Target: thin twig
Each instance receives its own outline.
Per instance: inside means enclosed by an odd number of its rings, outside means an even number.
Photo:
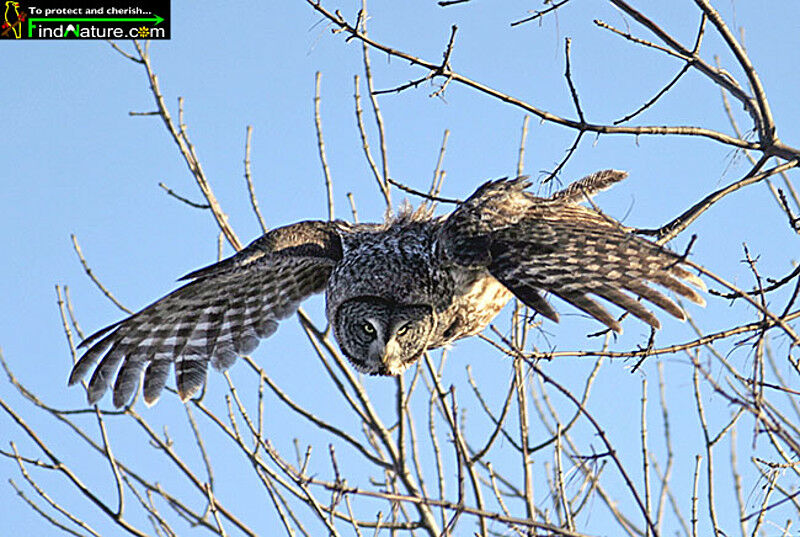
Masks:
[[[261,214],[253,183],[251,172],[251,157],[250,159],[251,148],[252,126],[248,125],[246,129],[245,157],[244,160],[244,173],[247,185],[252,208],[257,218],[263,233],[266,233],[268,229]]]
[[[438,196],[432,196],[428,194],[412,188],[402,183],[391,178],[387,178],[389,183],[404,191],[427,200],[444,203],[453,204],[458,204],[462,203],[462,200],[454,198],[446,198]]]
[[[516,21],[511,23],[510,26],[514,27],[522,24],[536,20],[551,12],[555,11],[570,1],[571,0],[562,0],[560,1],[553,2],[551,6],[543,10],[534,12],[534,14],[530,16]]]
[[[75,235],[71,233],[71,237],[74,249],[86,273],[95,284],[112,303],[124,312],[131,315],[133,311],[127,308],[118,301],[113,295],[100,281],[95,275],[84,257]]]
[[[178,194],[168,187],[163,182],[159,182],[158,185],[160,187],[169,195],[182,202],[194,208],[203,209],[210,209],[210,205],[194,202]]]
[[[327,160],[323,135],[320,108],[321,99],[320,94],[320,89],[321,73],[317,71],[315,78],[314,115],[318,144],[319,155],[323,171],[327,197],[327,203],[328,221],[334,221],[334,205],[332,183],[329,167]]]

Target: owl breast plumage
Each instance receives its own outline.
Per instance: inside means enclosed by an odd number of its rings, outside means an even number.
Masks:
[[[702,281],[681,266],[681,257],[624,229],[617,221],[579,203],[627,175],[610,169],[590,175],[545,199],[524,191],[531,184],[524,178],[488,181],[447,216],[435,216],[424,207],[414,212],[407,210],[381,224],[304,221],[270,231],[232,257],[183,277],[187,284],[126,319],[93,334],[81,344],[87,348],[70,374],[70,384],[76,383],[94,367],[87,394],[90,405],[98,401],[114,379],[113,404],[123,406],[142,383],[145,403],[156,402],[173,367],[180,399],[189,399],[204,384],[209,363],[220,371],[230,366],[239,354],[248,353],[277,329],[278,321],[293,313],[304,298],[324,290],[326,297],[326,314],[342,351],[359,371],[382,375],[399,374],[421,357],[422,353],[482,331],[513,296],[548,319],[558,322],[558,315],[542,294],[548,293],[561,298],[619,333],[620,322],[595,300],[599,297],[658,329],[660,322],[637,298],[645,300],[682,320],[686,316],[676,303],[649,284],[653,282],[701,305],[704,300],[688,283],[703,290]]]

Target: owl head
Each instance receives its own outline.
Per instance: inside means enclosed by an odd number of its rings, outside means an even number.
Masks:
[[[427,343],[435,327],[436,322],[432,307],[428,305],[408,305],[400,304],[378,297],[357,297],[344,302],[337,308],[334,319],[334,333],[340,347],[356,369],[362,372],[373,375],[398,375],[418,359],[427,347]]]

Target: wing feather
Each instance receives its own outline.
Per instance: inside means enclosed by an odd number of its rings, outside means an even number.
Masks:
[[[570,184],[566,188],[555,193],[551,196],[550,200],[559,200],[571,203],[580,203],[589,199],[595,194],[608,189],[616,183],[623,180],[628,176],[628,172],[610,169],[595,172],[581,179]]]
[[[526,305],[547,318],[555,322],[559,321],[558,314],[540,293],[535,284],[531,283],[524,278],[515,274],[513,277],[505,276],[497,277],[498,281],[511,291],[514,295]]]
[[[554,290],[552,293],[569,303],[588,314],[616,332],[621,333],[622,329],[619,323],[605,308],[585,294],[577,291]]]
[[[184,402],[194,396],[202,387],[205,383],[207,374],[209,360],[206,356],[192,355],[181,355],[175,363],[176,385],[180,399]]]
[[[594,293],[624,310],[629,312],[641,320],[647,323],[657,329],[661,327],[660,322],[652,312],[646,308],[638,301],[616,288],[608,284],[604,284],[594,289]]]
[[[166,384],[167,378],[172,365],[172,360],[157,357],[147,365],[144,373],[143,392],[144,401],[148,405],[154,404],[158,399]]]
[[[191,273],[183,278],[191,281],[137,313],[88,337],[81,345],[88,348],[75,365],[69,377],[69,385],[77,383],[99,362],[89,382],[87,399],[90,404],[96,403],[107,390],[116,372],[112,402],[117,408],[129,401],[143,379],[144,400],[148,404],[155,403],[164,387],[170,366],[174,366],[179,395],[184,402],[203,386],[209,361],[216,369],[224,371],[242,354],[253,352],[260,339],[272,335],[278,327],[277,321],[291,315],[305,298],[324,289],[331,272],[342,256],[340,229],[335,223],[307,221],[276,229],[253,242],[239,253],[221,262]]]
[[[531,184],[525,178],[503,179],[484,184],[443,222],[437,241],[437,252],[449,262],[469,268],[484,268],[526,304],[546,317],[556,321],[559,317],[540,294],[547,291],[582,310],[617,332],[621,332],[620,323],[589,295],[597,296],[617,306],[656,328],[661,326],[656,316],[627,292],[646,300],[683,321],[685,315],[675,302],[646,283],[653,282],[700,305],[706,302],[690,285],[704,291],[703,282],[680,265],[681,258],[669,250],[631,233],[616,221],[592,208],[579,205],[581,201],[625,178],[625,172],[606,170],[586,177],[548,198],[536,197],[524,190]]]
[[[145,360],[135,360],[129,359],[124,361],[117,374],[113,389],[113,402],[114,406],[119,407],[123,406],[131,397],[139,385],[141,377],[147,363]]]

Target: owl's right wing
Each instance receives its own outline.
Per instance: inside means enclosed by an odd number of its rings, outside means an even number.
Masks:
[[[186,401],[204,385],[209,361],[218,370],[226,370],[235,360],[237,355],[252,352],[260,340],[274,333],[280,320],[294,313],[302,300],[325,289],[331,271],[343,256],[338,224],[319,221],[305,221],[270,231],[228,259],[191,273],[181,279],[191,281],[137,313],[90,336],[80,344],[87,349],[74,366],[69,379],[70,386],[80,381],[100,358],[88,386],[87,399],[90,405],[96,403],[106,391],[120,363],[113,389],[113,403],[118,408],[128,401],[144,376],[144,401],[152,405],[158,398],[165,385],[170,368],[174,366],[177,388],[181,399]]]
[[[558,321],[558,315],[541,293],[549,292],[587,313],[616,332],[622,332],[620,324],[592,295],[605,299],[656,328],[661,326],[655,315],[633,297],[642,298],[682,320],[686,316],[675,302],[647,283],[653,282],[699,304],[704,304],[703,298],[684,281],[702,289],[706,288],[701,280],[681,266],[681,257],[658,245],[631,233],[619,223],[595,210],[577,204],[597,192],[624,178],[625,172],[607,170],[591,175],[548,198],[538,198],[524,190],[531,184],[524,178],[486,182],[443,222],[438,241],[439,252],[448,260],[462,266],[484,268],[524,303],[551,320]]]

